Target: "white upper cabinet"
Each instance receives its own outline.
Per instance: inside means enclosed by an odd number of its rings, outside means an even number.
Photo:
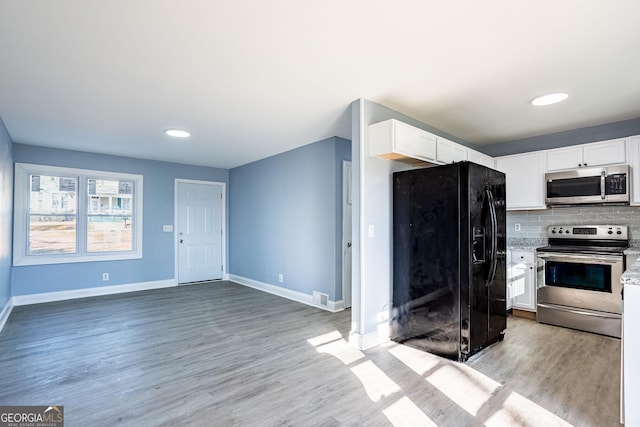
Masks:
[[[628,162],[630,167],[631,183],[631,196],[630,205],[640,205],[640,135],[627,138],[627,150]]]
[[[445,164],[458,162],[467,160],[467,147],[461,145],[447,139],[441,137],[437,137],[437,161]]]
[[[546,151],[547,159],[547,171],[553,171],[571,169],[583,167],[599,166],[624,163],[627,161],[626,152],[625,139],[617,139],[613,140],[555,149]]]
[[[436,160],[437,145],[436,136],[423,130],[394,119],[383,121],[369,126],[369,155],[381,157],[393,160],[397,160],[411,162],[418,160],[432,162]]]
[[[472,149],[468,149],[468,154],[467,158],[468,160],[477,164],[483,165],[490,168],[495,168],[494,162],[494,158],[490,156]]]
[[[583,147],[583,165],[587,167],[594,166],[627,163],[625,139],[617,139],[603,142],[588,144]]]
[[[368,138],[369,156],[373,156],[410,163],[416,163],[427,162],[435,164],[448,164],[468,160],[494,169],[494,158],[472,149],[444,138],[394,119],[383,121],[369,125],[369,134]]]
[[[544,176],[546,168],[545,161],[545,152],[540,151],[536,152],[505,156],[496,158],[496,169],[506,174],[506,206],[507,210],[541,209],[545,209]]]

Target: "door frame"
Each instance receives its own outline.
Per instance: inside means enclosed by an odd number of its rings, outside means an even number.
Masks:
[[[341,202],[342,204],[341,251],[342,293],[342,299],[344,304],[344,308],[351,308],[352,304],[352,282],[353,258],[351,261],[351,268],[347,276],[345,269],[345,252],[347,243],[351,241],[351,257],[353,257],[353,228],[352,224],[353,212],[353,203],[351,209],[350,221],[348,225],[351,232],[348,237],[346,231],[347,225],[345,221],[346,217],[344,211],[348,202],[349,185],[351,184],[351,191],[353,191],[352,178],[352,162],[348,160],[342,160],[342,192]],[[351,182],[349,182],[347,172],[351,168]]]
[[[179,286],[179,247],[178,238],[179,214],[178,189],[180,183],[208,185],[220,187],[222,197],[221,204],[221,223],[222,227],[221,244],[222,280],[227,280],[226,257],[227,246],[226,233],[226,183],[224,182],[196,180],[177,178],[174,179],[174,222],[173,226],[174,248],[174,279]]]

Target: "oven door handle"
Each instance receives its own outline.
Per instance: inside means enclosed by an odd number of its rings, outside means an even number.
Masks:
[[[543,259],[547,259],[551,258],[559,260],[565,259],[572,260],[572,259],[606,263],[617,263],[622,261],[624,257],[620,256],[599,255],[593,254],[568,254],[564,253],[560,254],[538,253],[536,257]]]

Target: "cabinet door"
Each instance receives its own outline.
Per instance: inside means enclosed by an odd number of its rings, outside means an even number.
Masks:
[[[468,149],[468,160],[477,164],[486,166],[490,168],[494,168],[494,158],[485,154],[472,149]]]
[[[417,138],[417,129],[409,125],[393,120],[394,130],[394,134],[392,148],[394,152],[401,153],[407,155],[412,155],[416,152]]]
[[[614,140],[584,145],[583,151],[583,166],[600,166],[604,165],[626,163],[626,156],[625,139],[618,139]]]
[[[438,137],[437,140],[437,161],[445,164],[468,160],[467,159],[467,148],[459,144],[453,142],[444,138]]]
[[[640,135],[628,138],[627,143],[627,149],[630,168],[631,182],[631,188],[632,192],[630,205],[640,205]]]
[[[574,169],[583,166],[583,151],[582,147],[576,147],[572,146],[572,147],[548,150],[546,151],[547,157],[547,170],[550,171],[570,169]]]
[[[432,161],[436,160],[437,148],[436,136],[428,132],[416,128],[416,141],[415,152],[417,157],[424,160]]]
[[[520,295],[515,297],[512,303],[512,307],[532,311],[536,311],[536,295],[537,289],[535,283],[535,264],[523,264],[524,285],[524,292]]]
[[[420,129],[394,119],[390,119],[385,121],[369,125],[369,155],[393,160],[397,160],[412,163],[418,163],[412,160],[414,159],[431,162],[435,161],[436,155],[436,136]]]
[[[528,250],[512,250],[511,257],[510,271],[512,291],[512,307],[532,311],[536,311],[536,291],[535,252]]]
[[[501,157],[496,159],[496,169],[505,173],[506,177],[506,204],[507,210],[545,209],[544,190],[545,156],[543,152],[535,152]]]

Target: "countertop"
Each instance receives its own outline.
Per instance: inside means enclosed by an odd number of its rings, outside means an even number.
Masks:
[[[640,259],[636,260],[631,266],[628,266],[626,271],[621,275],[621,280],[624,286],[631,285],[640,286]],[[626,250],[624,254],[627,254]]]
[[[539,247],[543,246],[544,245],[528,246],[521,246],[518,245],[514,246],[508,246],[507,249],[510,250],[517,250],[530,251],[534,251]],[[640,250],[638,253],[640,254]]]
[[[627,255],[640,255],[640,247],[630,247],[624,251],[624,254]]]

